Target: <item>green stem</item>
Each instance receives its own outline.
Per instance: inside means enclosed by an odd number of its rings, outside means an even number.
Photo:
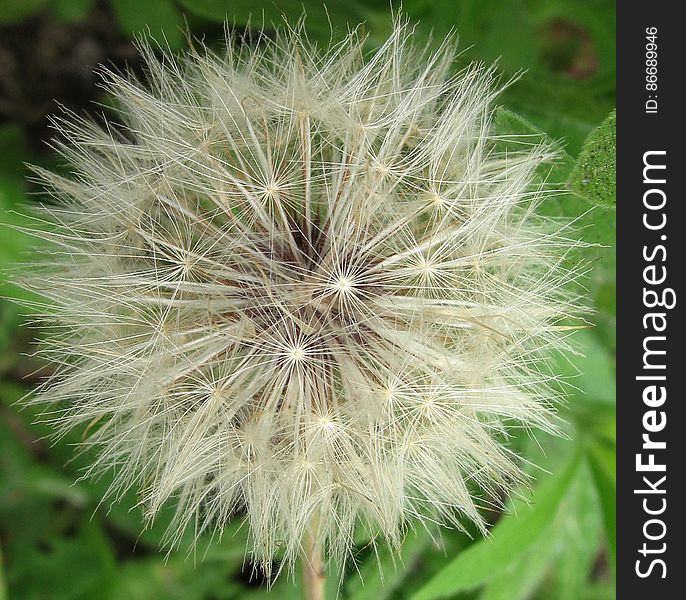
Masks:
[[[305,535],[303,551],[302,565],[304,594],[305,600],[325,600],[325,588],[326,578],[322,553],[322,549],[316,540],[316,526],[311,528]]]

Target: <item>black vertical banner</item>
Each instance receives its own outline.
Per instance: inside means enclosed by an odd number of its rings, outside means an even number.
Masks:
[[[682,282],[686,268],[686,236],[681,215],[686,193],[681,178],[686,178],[685,133],[686,97],[685,30],[676,10],[678,3],[622,1],[618,5],[617,192],[618,309],[617,358],[618,396],[618,485],[617,490],[618,598],[676,599],[686,597],[686,532],[683,526],[686,509],[686,433],[684,417],[686,366],[686,350],[681,313],[686,300]]]

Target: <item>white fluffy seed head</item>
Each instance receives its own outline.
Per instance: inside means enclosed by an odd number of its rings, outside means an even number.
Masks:
[[[243,514],[249,526],[252,553],[269,569],[276,555],[291,566],[308,535],[336,560],[347,555],[356,527],[396,545],[411,518],[458,525],[465,517],[484,527],[479,511],[521,476],[502,439],[509,425],[550,428],[551,379],[537,368],[548,349],[564,344],[560,321],[575,312],[562,287],[573,275],[561,267],[561,256],[571,244],[561,233],[563,225],[537,217],[535,207],[547,196],[544,186],[534,184],[534,170],[552,155],[549,148],[522,146],[522,152],[498,153],[491,123],[495,90],[492,71],[476,65],[452,75],[453,45],[447,41],[436,53],[412,45],[408,26],[398,23],[386,44],[368,57],[357,31],[322,53],[292,29],[218,56],[209,53],[161,60],[146,48],[146,85],[109,73],[107,86],[117,103],[119,124],[98,125],[72,115],[58,122],[63,138],[59,148],[73,170],[68,178],[40,171],[57,200],[43,210],[52,226],[37,233],[51,242],[28,286],[46,297],[46,319],[53,323],[43,352],[59,366],[36,400],[55,402],[54,416],[63,430],[87,423],[84,445],[100,449],[91,473],[115,467],[113,498],[135,485],[150,520],[170,499],[178,503],[171,542],[190,524],[199,532],[222,529],[230,518]]]

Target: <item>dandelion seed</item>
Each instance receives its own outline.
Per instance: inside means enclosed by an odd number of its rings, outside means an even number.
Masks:
[[[536,168],[555,153],[539,146],[504,155],[498,152],[491,124],[496,87],[492,70],[477,65],[452,73],[453,47],[449,40],[435,53],[412,45],[410,27],[398,23],[388,41],[367,57],[357,30],[324,53],[310,46],[300,32],[290,30],[221,55],[156,58],[146,47],[147,84],[106,74],[122,125],[103,128],[72,115],[56,121],[63,137],[58,147],[73,171],[69,178],[37,170],[57,200],[42,212],[54,227],[35,232],[54,246],[42,256],[28,287],[43,295],[48,334],[44,354],[60,366],[34,401],[55,403],[54,419],[62,431],[85,423],[86,445],[100,451],[88,475],[115,467],[116,475],[108,494],[116,498],[136,486],[150,520],[167,501],[179,505],[169,539],[175,543],[186,526],[219,531],[238,514],[248,522],[252,552],[269,573],[276,555],[289,567],[305,552],[313,560],[343,560],[349,553],[355,527],[365,528],[370,538],[396,544],[412,519],[460,526],[465,518],[485,527],[478,509],[522,477],[514,456],[501,441],[508,426],[551,429],[552,377],[536,368],[550,348],[565,347],[559,321],[579,313],[564,286],[578,274],[564,270],[560,257],[574,242],[565,238],[564,225],[538,216],[535,209],[548,193],[534,181]]]

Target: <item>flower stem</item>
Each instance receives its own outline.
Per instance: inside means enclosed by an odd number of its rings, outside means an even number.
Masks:
[[[317,543],[315,534],[316,532],[311,529],[305,536],[304,543],[304,552],[302,560],[303,580],[304,596],[306,600],[325,600],[325,587],[326,579],[321,546]]]

